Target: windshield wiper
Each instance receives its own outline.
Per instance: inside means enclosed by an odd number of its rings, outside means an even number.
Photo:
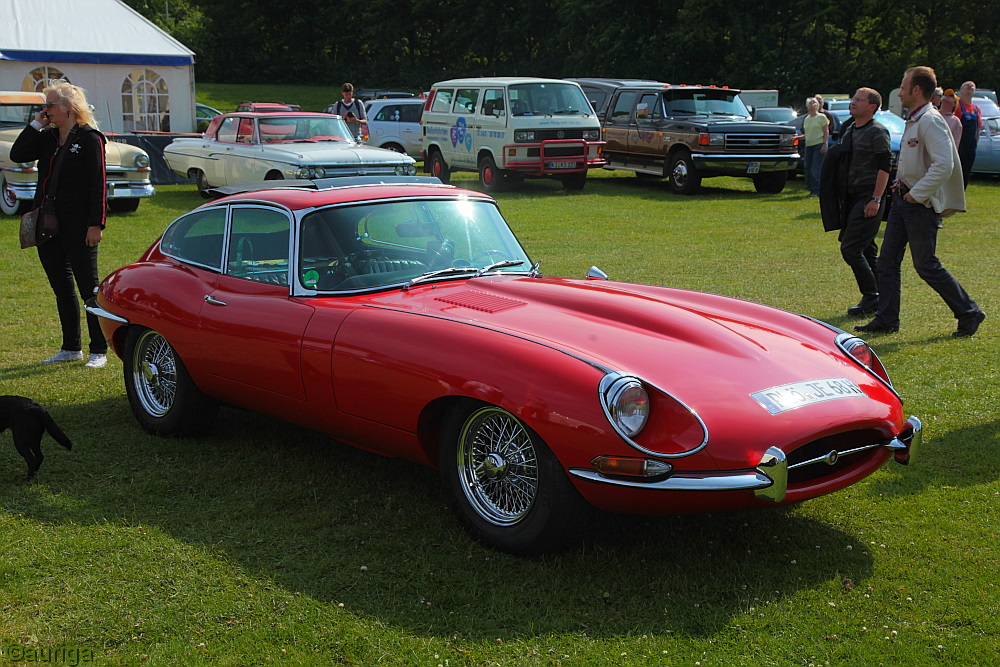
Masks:
[[[524,260],[518,260],[508,259],[493,263],[482,268],[477,271],[476,277],[479,277],[490,271],[495,269],[516,266],[524,264]]]
[[[438,277],[462,273],[473,273],[479,271],[474,267],[449,267],[424,273],[411,279],[401,287],[404,291],[417,284]]]

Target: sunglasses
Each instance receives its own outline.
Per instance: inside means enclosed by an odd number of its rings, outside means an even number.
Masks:
[[[47,103],[42,104],[42,107],[48,109],[46,108],[50,108],[59,104],[61,104],[61,102],[53,103],[49,103],[45,102]]]

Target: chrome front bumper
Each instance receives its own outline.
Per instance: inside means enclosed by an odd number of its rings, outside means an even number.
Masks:
[[[155,187],[148,181],[109,181],[107,183],[107,199],[140,198],[151,197],[155,195]],[[36,192],[36,182],[24,183],[7,181],[8,187],[18,200],[33,200]]]
[[[833,465],[841,456],[882,447],[894,453],[895,461],[906,466],[913,460],[919,448],[922,437],[922,424],[918,418],[910,416],[900,434],[887,443],[866,445],[841,452],[834,450],[826,455],[789,466],[785,453],[779,447],[771,447],[766,451],[757,467],[752,470],[687,473],[677,473],[652,481],[607,477],[592,469],[570,468],[569,473],[577,478],[593,482],[640,489],[663,491],[726,491],[753,490],[757,498],[777,503],[784,500],[787,490],[789,470],[817,464]]]

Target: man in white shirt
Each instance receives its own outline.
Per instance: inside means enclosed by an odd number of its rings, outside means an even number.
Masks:
[[[914,267],[920,277],[934,289],[950,308],[958,321],[958,328],[952,335],[958,337],[973,336],[986,315],[969,296],[958,282],[941,264],[935,253],[938,230],[943,216],[965,209],[964,185],[958,152],[946,122],[929,101],[937,84],[935,72],[930,67],[912,67],[904,74],[899,94],[902,105],[911,110],[902,139],[892,204],[884,235],[882,251],[878,261],[879,305],[875,318],[869,324],[856,326],[855,330],[868,333],[890,333],[898,331],[901,294],[901,264],[909,244]]]

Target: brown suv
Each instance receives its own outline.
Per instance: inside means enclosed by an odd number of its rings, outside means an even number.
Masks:
[[[794,169],[799,158],[795,144],[795,130],[787,125],[751,120],[751,114],[739,98],[739,90],[716,86],[680,85],[641,80],[601,79],[571,79],[581,85],[601,121],[605,146],[606,169],[630,170],[639,174],[669,179],[671,189],[677,194],[692,194],[699,190],[702,178],[714,176],[744,176],[752,178],[757,192],[778,194],[784,187],[790,169]]]

